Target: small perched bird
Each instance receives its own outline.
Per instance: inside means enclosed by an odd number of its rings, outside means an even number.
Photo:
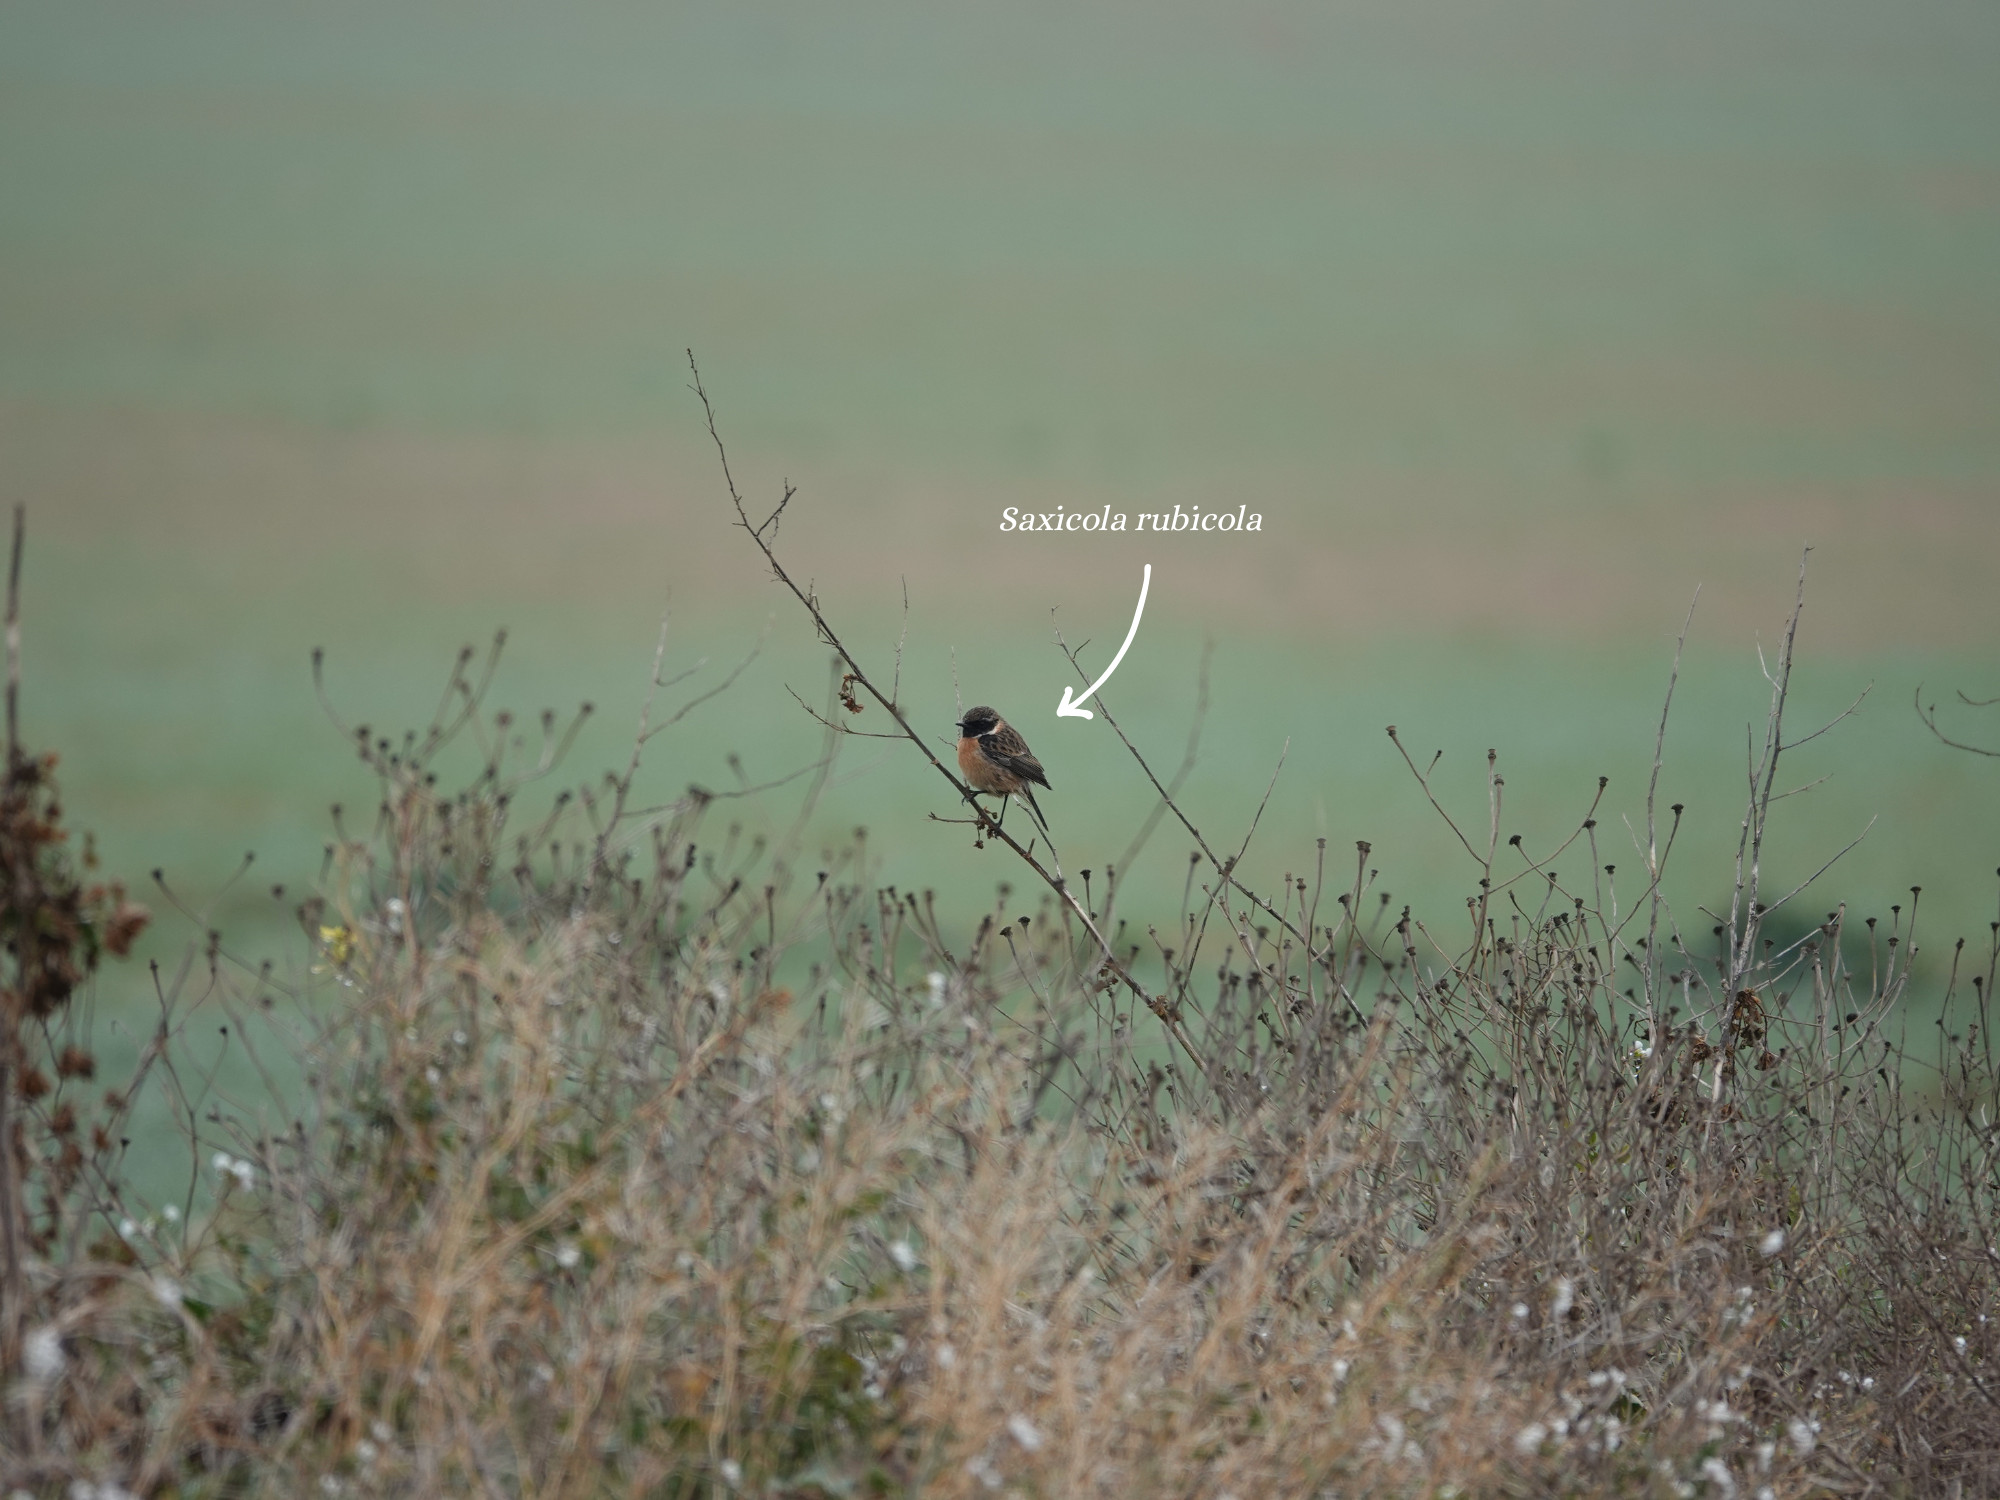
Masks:
[[[960,732],[956,755],[965,780],[977,792],[1001,796],[1003,822],[1006,798],[1016,795],[1023,797],[1045,835],[1048,829],[1032,794],[1032,784],[1050,787],[1042,766],[1020,734],[1005,722],[991,707],[981,706],[968,710],[957,726]]]

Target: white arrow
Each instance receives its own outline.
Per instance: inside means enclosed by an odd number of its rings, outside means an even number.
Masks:
[[[1058,717],[1070,717],[1095,718],[1090,711],[1076,705],[1094,696],[1114,673],[1135,638],[1143,611],[1150,582],[1150,565],[1145,564],[1141,590],[1131,626],[1123,643],[1102,676],[1077,698],[1072,699],[1071,689],[1065,686],[1057,711]]]

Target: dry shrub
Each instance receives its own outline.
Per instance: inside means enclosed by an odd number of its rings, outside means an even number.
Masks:
[[[1498,874],[1499,783],[1463,939],[1449,940],[1373,894],[1366,847],[1344,891],[1315,872],[1259,892],[1195,830],[1187,909],[1151,924],[1155,955],[1119,949],[1114,871],[1076,892],[1055,872],[1032,921],[1009,894],[970,934],[947,932],[926,895],[871,887],[862,846],[806,859],[798,833],[825,784],[823,761],[796,825],[768,843],[713,827],[716,795],[630,811],[631,767],[515,833],[524,783],[550,770],[563,737],[545,720],[545,755],[510,769],[511,722],[487,714],[462,660],[437,722],[397,743],[354,732],[384,794],[373,836],[340,842],[324,894],[300,909],[320,970],[306,1094],[265,1113],[181,1110],[218,1192],[194,1224],[128,1207],[115,1180],[73,1182],[71,1215],[106,1227],[94,1250],[51,1248],[35,1265],[6,1426],[8,1481],[34,1493],[937,1496],[1991,1493],[1996,1487],[1996,1095],[1986,1022],[1994,960],[1973,983],[1976,1020],[1944,1019],[1928,1066],[1884,1033],[1909,981],[1915,915],[1899,913],[1865,979],[1847,969],[1839,913],[1784,952],[1761,944],[1757,804],[1716,954],[1694,954],[1659,892],[1666,839],[1625,907],[1605,879],[1571,891],[1539,859]],[[439,789],[439,759],[462,730],[492,748],[463,790]],[[248,1015],[258,995],[216,958],[203,993]],[[826,709],[858,690],[891,706],[843,651]],[[180,989],[164,990],[161,1037],[178,1037]],[[1029,853],[976,814],[978,839]]]

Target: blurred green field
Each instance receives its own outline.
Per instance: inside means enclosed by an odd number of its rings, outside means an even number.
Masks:
[[[886,661],[908,588],[907,701],[941,735],[953,719],[952,675],[1021,724],[1050,768],[1065,865],[1100,864],[1146,815],[1147,797],[1102,727],[1053,717],[1065,681],[1049,622],[1109,653],[1129,620],[1142,562],[1156,569],[1145,626],[1108,696],[1161,762],[1178,761],[1203,637],[1214,638],[1213,711],[1188,801],[1219,838],[1238,835],[1289,739],[1257,852],[1270,872],[1371,839],[1386,887],[1448,927],[1472,876],[1381,732],[1393,721],[1476,821],[1487,746],[1508,773],[1508,830],[1546,848],[1609,774],[1604,859],[1628,863],[1674,631],[1702,588],[1661,790],[1691,808],[1671,892],[1683,912],[1724,892],[1742,796],[1744,726],[1764,710],[1755,646],[1777,639],[1803,545],[1815,546],[1794,723],[1813,728],[1873,681],[1860,714],[1798,755],[1794,780],[1832,779],[1780,808],[1772,878],[1787,884],[1877,820],[1809,906],[1881,911],[1921,884],[1934,938],[1986,937],[2000,852],[1995,766],[1936,744],[1910,710],[1915,685],[1999,692],[2000,12],[1980,3],[1526,4],[1000,7],[357,4],[0,4],[0,500],[30,507],[26,716],[32,739],[63,751],[72,817],[131,878],[160,865],[198,906],[253,848],[260,862],[211,912],[247,954],[280,941],[269,884],[311,882],[332,802],[373,799],[311,695],[307,653],[324,644],[342,711],[384,727],[422,718],[459,643],[512,628],[498,702],[604,707],[571,763],[580,775],[623,761],[661,609],[673,607],[675,660],[733,659],[777,611],[768,651],[736,688],[657,747],[652,789],[726,783],[732,749],[756,778],[803,763],[816,732],[783,689],[823,692],[824,660],[730,521],[684,368],[694,345],[752,498],[802,484],[781,538],[855,640]],[[957,912],[983,904],[1001,859],[924,820],[945,803],[906,759],[850,744],[819,835],[868,824],[886,881],[939,888]],[[1001,509],[1248,504],[1266,517],[1255,537],[1006,537]],[[1186,844],[1163,830],[1133,893],[1144,904],[1177,898]],[[147,988],[135,969],[104,986],[117,1015]]]

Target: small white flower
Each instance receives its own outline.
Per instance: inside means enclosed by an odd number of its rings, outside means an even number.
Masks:
[[[566,1242],[557,1248],[554,1258],[558,1266],[565,1270],[574,1269],[582,1260],[582,1252],[575,1244]]]
[[[130,1239],[138,1232],[138,1225],[128,1216],[119,1221],[119,1233],[121,1238]]]
[[[62,1348],[60,1336],[54,1328],[43,1326],[30,1333],[23,1344],[22,1361],[24,1373],[36,1384],[46,1384],[60,1377],[66,1366],[66,1358]]]
[[[1016,1414],[1008,1418],[1007,1427],[1009,1432],[1025,1451],[1032,1453],[1040,1450],[1044,1443],[1044,1437],[1032,1422],[1025,1416]]]
[[[1787,1423],[1787,1435],[1796,1454],[1802,1458],[1811,1454],[1815,1447],[1817,1439],[1813,1425],[1803,1419],[1793,1418]]]
[[[393,1431],[387,1422],[378,1418],[371,1423],[370,1432],[374,1440],[379,1444],[387,1446],[393,1439]]]
[[[1560,1277],[1555,1284],[1550,1307],[1551,1320],[1559,1320],[1566,1316],[1573,1307],[1575,1289],[1573,1280],[1568,1277]]]
[[[732,1487],[738,1486],[742,1479],[742,1471],[740,1463],[732,1459],[723,1459],[719,1465],[719,1472],[724,1481]]]
[[[914,1270],[918,1263],[915,1253],[907,1241],[899,1239],[890,1243],[888,1247],[888,1254],[897,1267],[906,1273]]]
[[[151,1288],[155,1299],[166,1309],[177,1311],[181,1308],[183,1299],[183,1289],[177,1281],[164,1273],[157,1273],[152,1277]]]
[[[1776,1227],[1764,1235],[1759,1244],[1760,1253],[1766,1257],[1775,1256],[1783,1250],[1786,1240],[1785,1230]]]
[[[945,997],[947,985],[947,977],[942,971],[932,971],[927,976],[927,985],[930,1003],[934,1006],[941,1005]]]
[[[462,1047],[467,1045],[468,1037],[466,1032],[461,1029],[453,1031],[452,1038],[454,1045]]]
[[[1514,1439],[1515,1449],[1524,1454],[1532,1454],[1538,1451],[1549,1435],[1547,1427],[1539,1422],[1531,1422],[1519,1430]]]
[[[1759,1473],[1768,1473],[1776,1453],[1776,1444],[1770,1441],[1764,1441],[1757,1444],[1753,1450],[1756,1458]]]
[[[1700,1471],[1702,1477],[1714,1485],[1717,1491],[1724,1496],[1733,1496],[1736,1489],[1734,1475],[1726,1463],[1718,1457],[1710,1457],[1703,1462]]]
[[[941,1369],[949,1371],[954,1368],[957,1362],[957,1356],[954,1347],[948,1343],[939,1345],[935,1354],[936,1362]]]
[[[342,1484],[338,1477],[331,1474],[322,1476],[319,1487],[323,1493],[329,1496],[338,1496],[342,1491]]]
[[[1955,1336],[1953,1340],[1954,1347],[1957,1352],[1961,1354],[1966,1352],[1968,1345],[1967,1339],[1963,1336]]]
[[[256,1178],[256,1170],[253,1164],[246,1160],[238,1159],[231,1164],[230,1173],[244,1190],[254,1189]]]
[[[221,1175],[228,1175],[233,1172],[235,1164],[234,1158],[227,1153],[217,1151],[212,1158],[211,1164],[214,1171]]]
[[[1515,1322],[1524,1321],[1530,1316],[1530,1308],[1525,1302],[1516,1302],[1511,1309],[1511,1316]]]
[[[1336,1384],[1345,1381],[1351,1369],[1351,1362],[1345,1358],[1336,1358],[1332,1361],[1331,1368],[1332,1377]]]
[[[168,1223],[178,1222],[180,1215],[180,1209],[175,1205],[170,1203],[163,1206],[161,1210],[161,1216]]]
[[[401,917],[407,909],[405,904],[400,898],[390,897],[385,904],[385,910],[390,916]]]
[[[379,1451],[373,1442],[365,1438],[358,1441],[355,1448],[356,1457],[364,1465],[372,1464],[377,1457]]]
[[[442,1074],[436,1066],[432,1065],[425,1068],[425,1080],[434,1087],[441,1083]]]
[[[1755,1493],[1755,1500],[1776,1500],[1776,1492],[1773,1486],[1767,1484],[1759,1488]]]

